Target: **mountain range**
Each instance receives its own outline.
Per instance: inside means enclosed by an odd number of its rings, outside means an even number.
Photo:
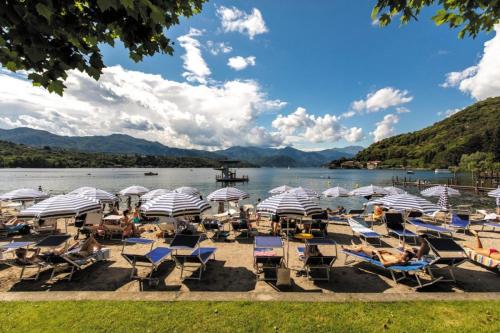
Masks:
[[[63,136],[40,130],[24,127],[10,129],[0,129],[0,140],[41,148],[47,147],[86,152],[94,152],[118,154],[132,154],[177,157],[198,157],[214,159],[233,159],[250,162],[255,165],[273,167],[317,167],[326,164],[332,160],[343,158],[351,158],[364,148],[360,146],[350,146],[342,148],[335,148],[309,152],[290,147],[278,148],[248,147],[238,146],[216,151],[208,151],[192,149],[171,148],[160,143],[137,138],[123,134],[113,134],[105,136]]]

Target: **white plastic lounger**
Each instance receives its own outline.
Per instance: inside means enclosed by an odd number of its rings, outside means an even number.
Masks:
[[[349,226],[350,226],[354,236],[355,235],[356,235],[366,243],[368,242],[368,239],[374,239],[378,240],[380,246],[381,244],[382,246],[381,239],[382,236],[366,225],[364,224],[364,220],[360,218],[349,217],[348,220]]]

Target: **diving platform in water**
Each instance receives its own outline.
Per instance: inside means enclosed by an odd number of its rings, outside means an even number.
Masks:
[[[231,166],[233,166],[240,162],[236,160],[222,160],[218,162],[222,163],[221,164],[221,167],[215,169],[220,171],[221,173],[215,177],[217,183],[218,182],[226,183],[243,182],[248,182],[250,178],[246,175],[242,176],[238,176],[236,175],[236,171],[235,169],[231,169]]]

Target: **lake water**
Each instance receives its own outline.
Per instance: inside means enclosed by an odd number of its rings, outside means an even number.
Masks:
[[[19,169],[0,169],[0,193],[19,188],[25,187],[36,188],[41,185],[43,190],[52,194],[65,193],[82,186],[92,186],[115,193],[126,187],[133,185],[141,185],[151,189],[161,188],[172,189],[182,186],[190,186],[198,188],[205,197],[211,192],[223,186],[215,181],[215,175],[219,172],[210,168],[192,169],[176,168],[154,169],[133,168],[123,169]],[[430,180],[437,183],[445,183],[450,174],[436,174],[431,171],[415,171],[415,175],[408,175],[402,170],[334,170],[319,168],[243,168],[237,170],[237,175],[248,175],[251,180],[247,183],[241,183],[234,185],[251,195],[245,202],[255,203],[258,198],[267,198],[269,189],[285,184],[291,186],[301,186],[313,189],[319,193],[332,186],[340,186],[350,189],[358,186],[373,185],[391,186],[393,177]],[[494,200],[487,197],[479,197],[471,193],[465,193],[457,199],[452,198],[450,203],[455,204],[462,203],[493,207]],[[324,207],[328,206],[332,207],[341,204],[350,208],[360,207],[366,200],[362,198],[350,198],[321,199],[320,204]],[[146,171],[158,172],[159,176],[143,176]],[[416,188],[408,188],[408,193],[418,193]],[[460,175],[464,183],[468,179],[469,175]],[[438,198],[431,198],[433,202]]]

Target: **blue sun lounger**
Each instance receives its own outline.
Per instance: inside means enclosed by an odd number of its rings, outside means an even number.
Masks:
[[[497,227],[498,228],[500,229],[500,223],[494,222],[492,222],[486,221],[482,223],[482,229],[480,230],[484,231],[484,228],[487,227],[491,227],[492,229],[492,231],[496,231]]]
[[[170,245],[170,248],[173,252],[172,256],[177,264],[175,265],[181,269],[181,279],[192,279],[201,280],[203,271],[205,271],[209,260],[211,259],[215,260],[215,253],[218,248],[212,247],[200,247],[199,244],[201,240],[201,235],[189,235],[177,234],[172,241]],[[186,267],[192,267],[198,271],[197,275],[192,275],[188,277],[183,277],[183,274]],[[183,250],[190,250],[190,254],[181,254],[178,252]],[[195,273],[195,270],[191,271]]]
[[[356,235],[362,240],[366,243],[370,239],[374,239],[378,240],[380,246],[382,244],[381,241],[381,235],[370,228],[364,223],[364,219],[360,218],[349,217],[348,220],[349,225],[352,231],[353,235]]]
[[[405,222],[402,213],[395,213],[385,212],[382,219],[385,224],[389,234],[393,234],[397,236],[400,242],[405,238],[412,238],[416,244],[418,235],[411,231],[405,228],[404,224]]]
[[[430,231],[436,233],[440,238],[442,234],[449,234],[452,238],[455,231],[456,230],[448,229],[448,228],[432,224],[426,223],[418,219],[410,219],[409,221],[412,225],[416,227],[417,230],[422,229],[426,231]]]
[[[469,227],[470,223],[470,219],[469,215],[465,214],[452,214],[452,218],[449,227],[453,228],[457,230],[463,230],[464,234]]]
[[[418,285],[416,289],[431,285],[443,279],[443,277],[436,277],[430,276],[431,280],[425,282],[421,280],[420,275],[425,273],[430,264],[426,261],[421,260],[415,261],[411,261],[405,265],[399,265],[385,266],[378,260],[374,259],[363,253],[354,252],[344,249],[340,251],[346,255],[345,264],[348,265],[357,262],[365,262],[389,272],[394,282],[396,283],[411,276],[414,276]]]
[[[332,239],[326,238],[314,238],[306,241],[305,246],[301,246],[297,247],[297,253],[299,257],[299,260],[303,261],[303,266],[307,276],[311,280],[330,280],[330,271],[333,265],[337,258],[337,246],[336,242]],[[319,246],[332,246],[335,250],[335,255],[305,256],[305,252],[306,246],[312,246],[310,245]],[[324,271],[324,276],[313,276],[311,271]]]
[[[153,277],[153,273],[158,269],[160,265],[166,261],[172,252],[171,248],[161,247],[153,248],[154,241],[149,239],[141,238],[129,238],[123,240],[122,256],[131,266],[131,271],[130,278],[133,279],[149,280],[151,282],[159,280]],[[125,244],[134,245],[132,244],[147,245],[151,244],[151,250],[144,254],[124,253]],[[144,277],[139,276],[135,269],[138,267],[143,267],[150,268],[150,272]]]

